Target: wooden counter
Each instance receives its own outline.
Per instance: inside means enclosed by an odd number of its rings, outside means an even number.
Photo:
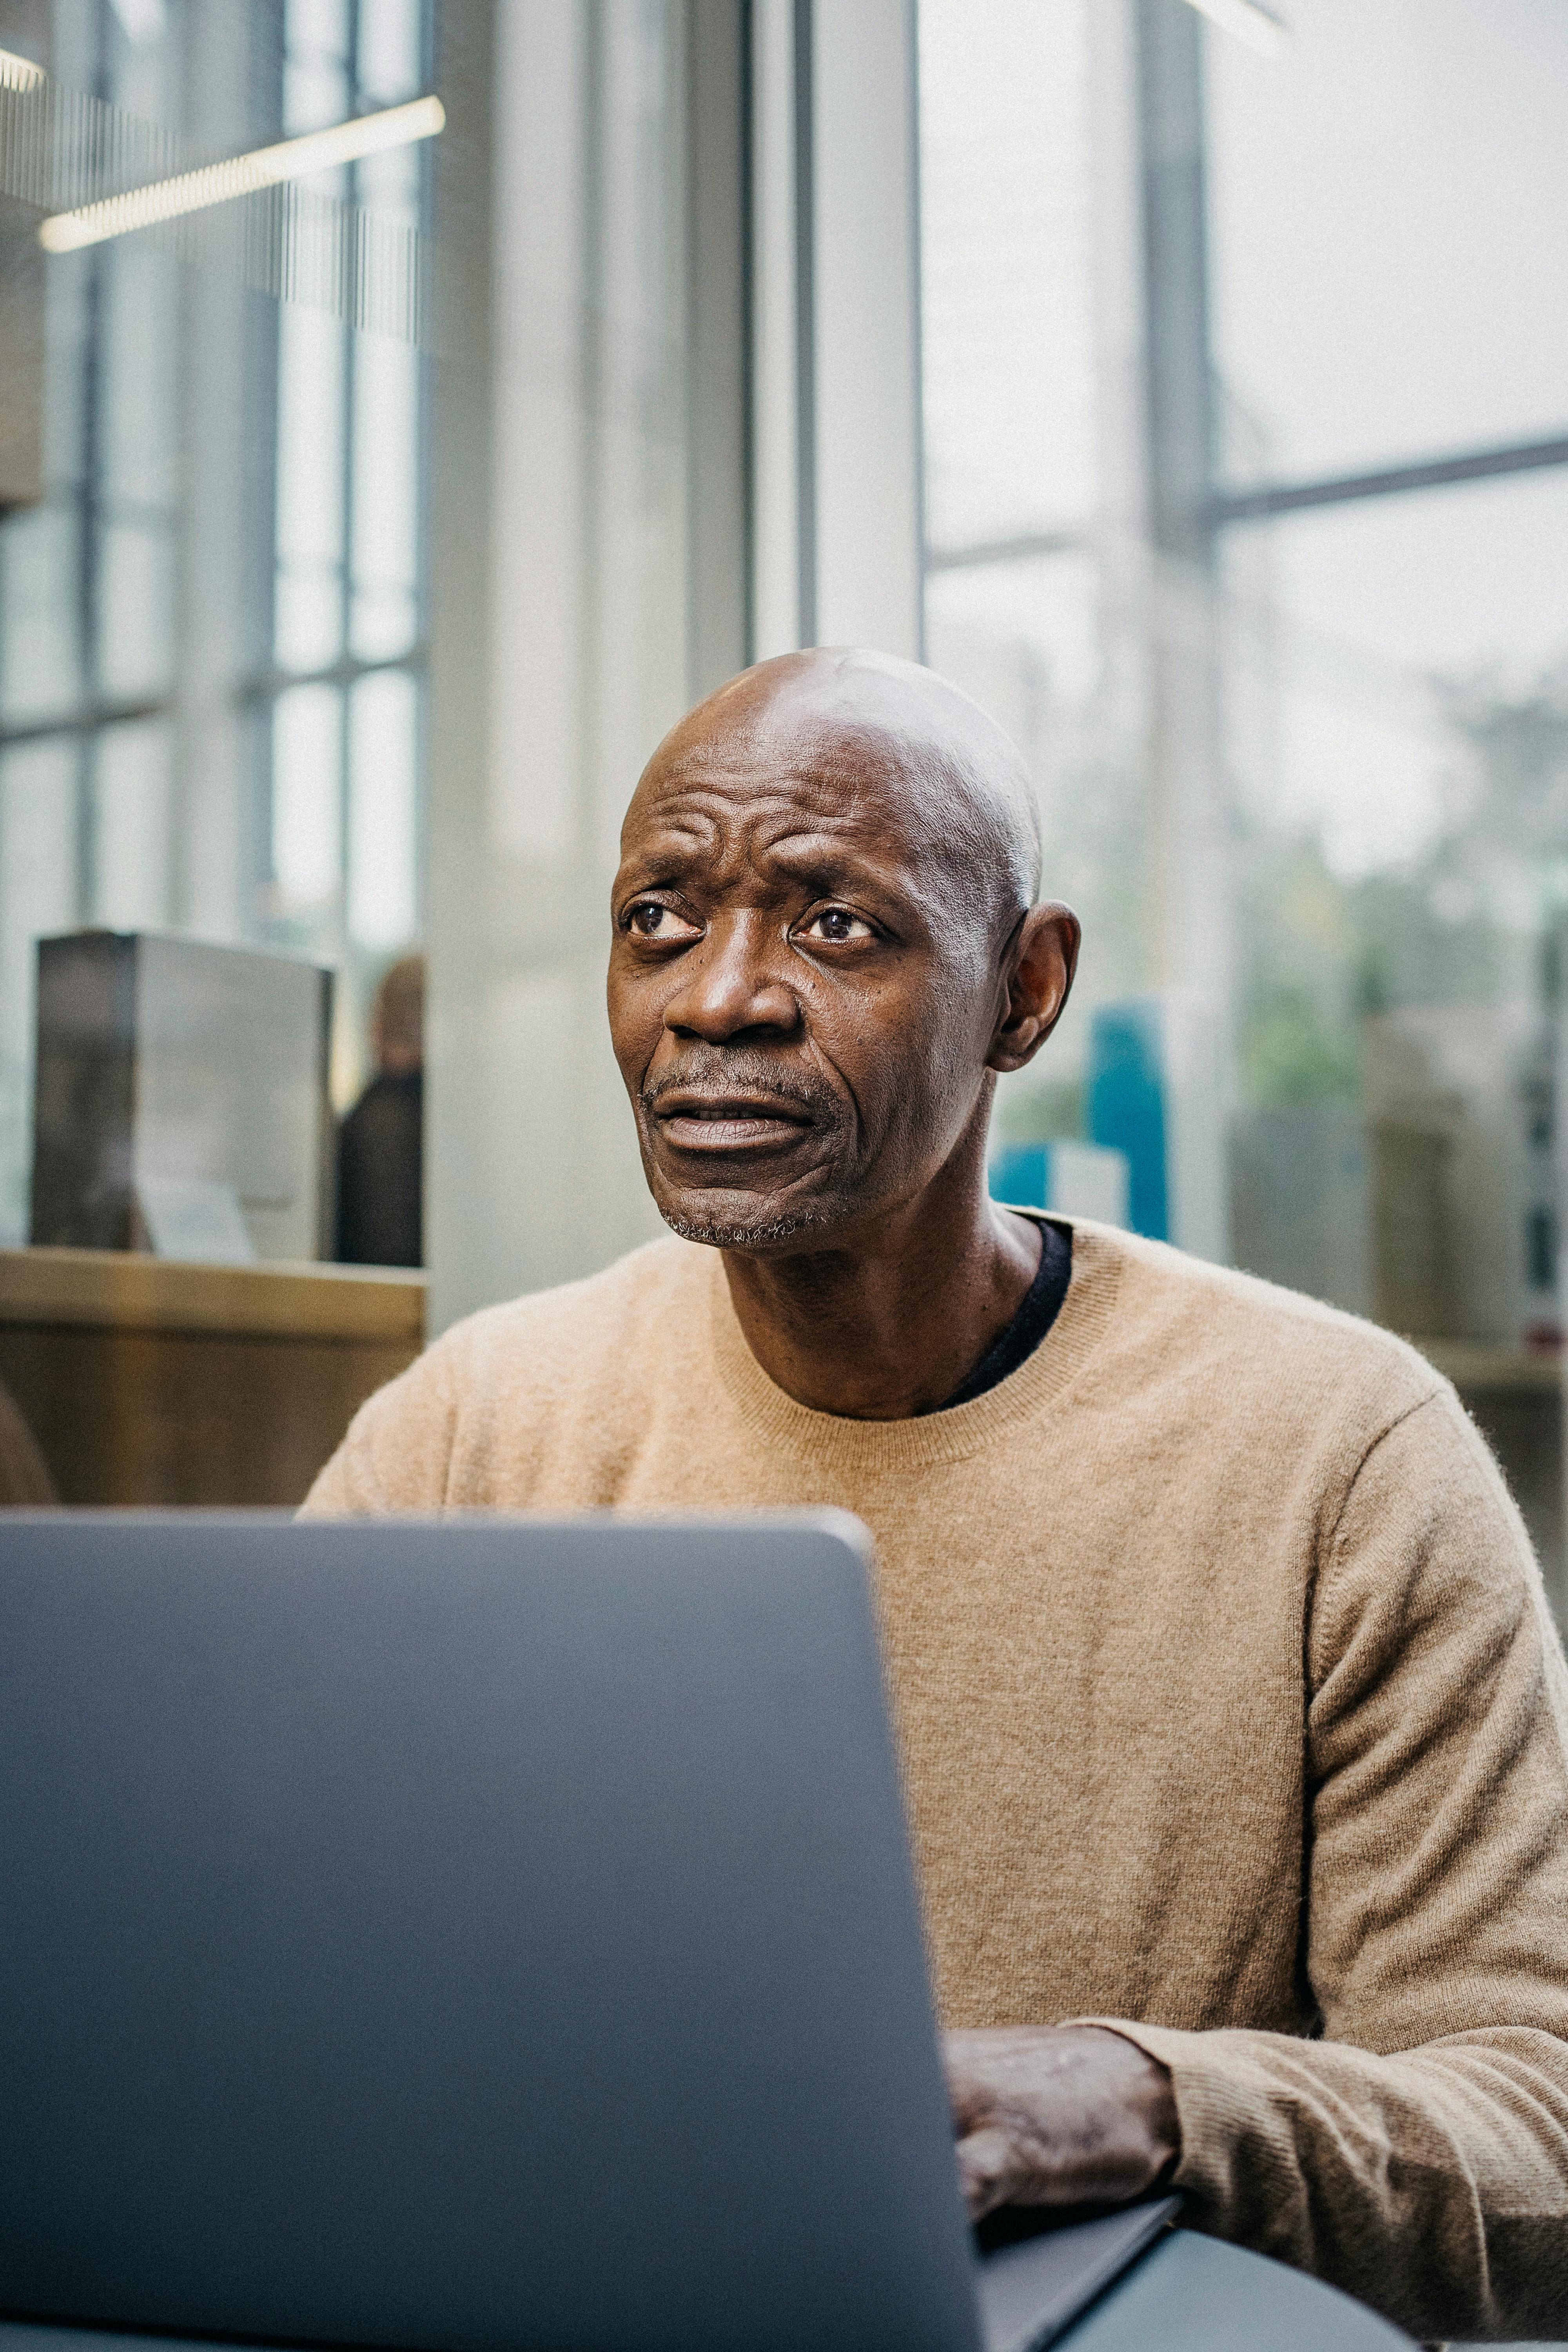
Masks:
[[[101,1505],[296,1505],[366,1396],[409,1364],[424,1343],[426,1284],[422,1273],[310,1265],[210,1267],[139,1255],[67,1249],[0,1250],[0,1376],[36,1437],[64,1503]]]
[[[1462,1393],[1500,1393],[1559,1397],[1563,1387],[1563,1361],[1561,1352],[1461,1339],[1417,1338],[1410,1342]]]
[[[1464,1339],[1420,1337],[1410,1341],[1453,1385],[1496,1454],[1533,1540],[1559,1626],[1568,1634],[1568,1553],[1564,1527],[1563,1360],[1562,1352]]]

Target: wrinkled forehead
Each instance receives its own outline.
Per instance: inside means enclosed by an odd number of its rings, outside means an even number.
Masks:
[[[760,858],[796,835],[829,839],[846,852],[863,851],[916,878],[930,870],[972,874],[986,864],[985,828],[964,778],[940,745],[922,740],[908,728],[775,703],[689,734],[680,730],[655,754],[628,810],[621,841],[626,856],[673,835],[730,852],[742,846]]]

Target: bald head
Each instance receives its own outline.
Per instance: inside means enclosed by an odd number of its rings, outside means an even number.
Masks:
[[[770,1250],[840,1237],[938,1184],[981,1213],[985,1128],[995,1075],[1023,1066],[1053,1027],[1071,983],[1078,921],[1067,908],[1033,906],[1039,856],[1033,794],[1018,751],[976,706],[925,669],[876,654],[812,651],[761,664],[709,698],[669,733],[649,761],[624,823],[607,984],[612,1039],[638,1119],[645,1165],[661,1211],[681,1234],[727,1247]]]
[[[648,795],[675,773],[696,781],[705,772],[761,775],[813,772],[884,801],[916,860],[958,880],[1005,938],[1039,893],[1041,852],[1035,793],[1023,758],[1009,738],[979,706],[927,667],[871,650],[819,648],[776,656],[741,674],[694,708],[658,746],[627,813],[626,839]]]

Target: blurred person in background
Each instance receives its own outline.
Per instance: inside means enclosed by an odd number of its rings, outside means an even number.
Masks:
[[[372,1012],[371,1038],[375,1074],[342,1122],[339,1139],[337,1260],[342,1263],[416,1267],[423,1264],[422,1174],[425,961],[413,953],[395,961],[382,978]]]

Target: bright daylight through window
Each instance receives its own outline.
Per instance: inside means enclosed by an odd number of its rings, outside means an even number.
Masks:
[[[1130,1162],[1132,1222],[1412,1333],[1452,1370],[1503,1453],[1552,1574],[1561,1574],[1557,1186],[1562,1008],[1568,998],[1568,178],[1555,100],[1568,69],[1568,20],[1523,0],[1489,9],[1484,44],[1461,0],[1311,0],[1266,40],[1216,5],[1173,43],[1169,12],[1100,10],[1088,0],[921,0],[928,656],[1006,719],[1035,767],[1045,816],[1047,882],[1086,916],[1084,971],[1053,1062],[1004,1088],[996,1144],[1005,1186],[1056,1184],[1114,1209]],[[1166,1086],[1166,1196],[1149,1182],[1150,1121],[1128,1097],[1137,1055]]]

